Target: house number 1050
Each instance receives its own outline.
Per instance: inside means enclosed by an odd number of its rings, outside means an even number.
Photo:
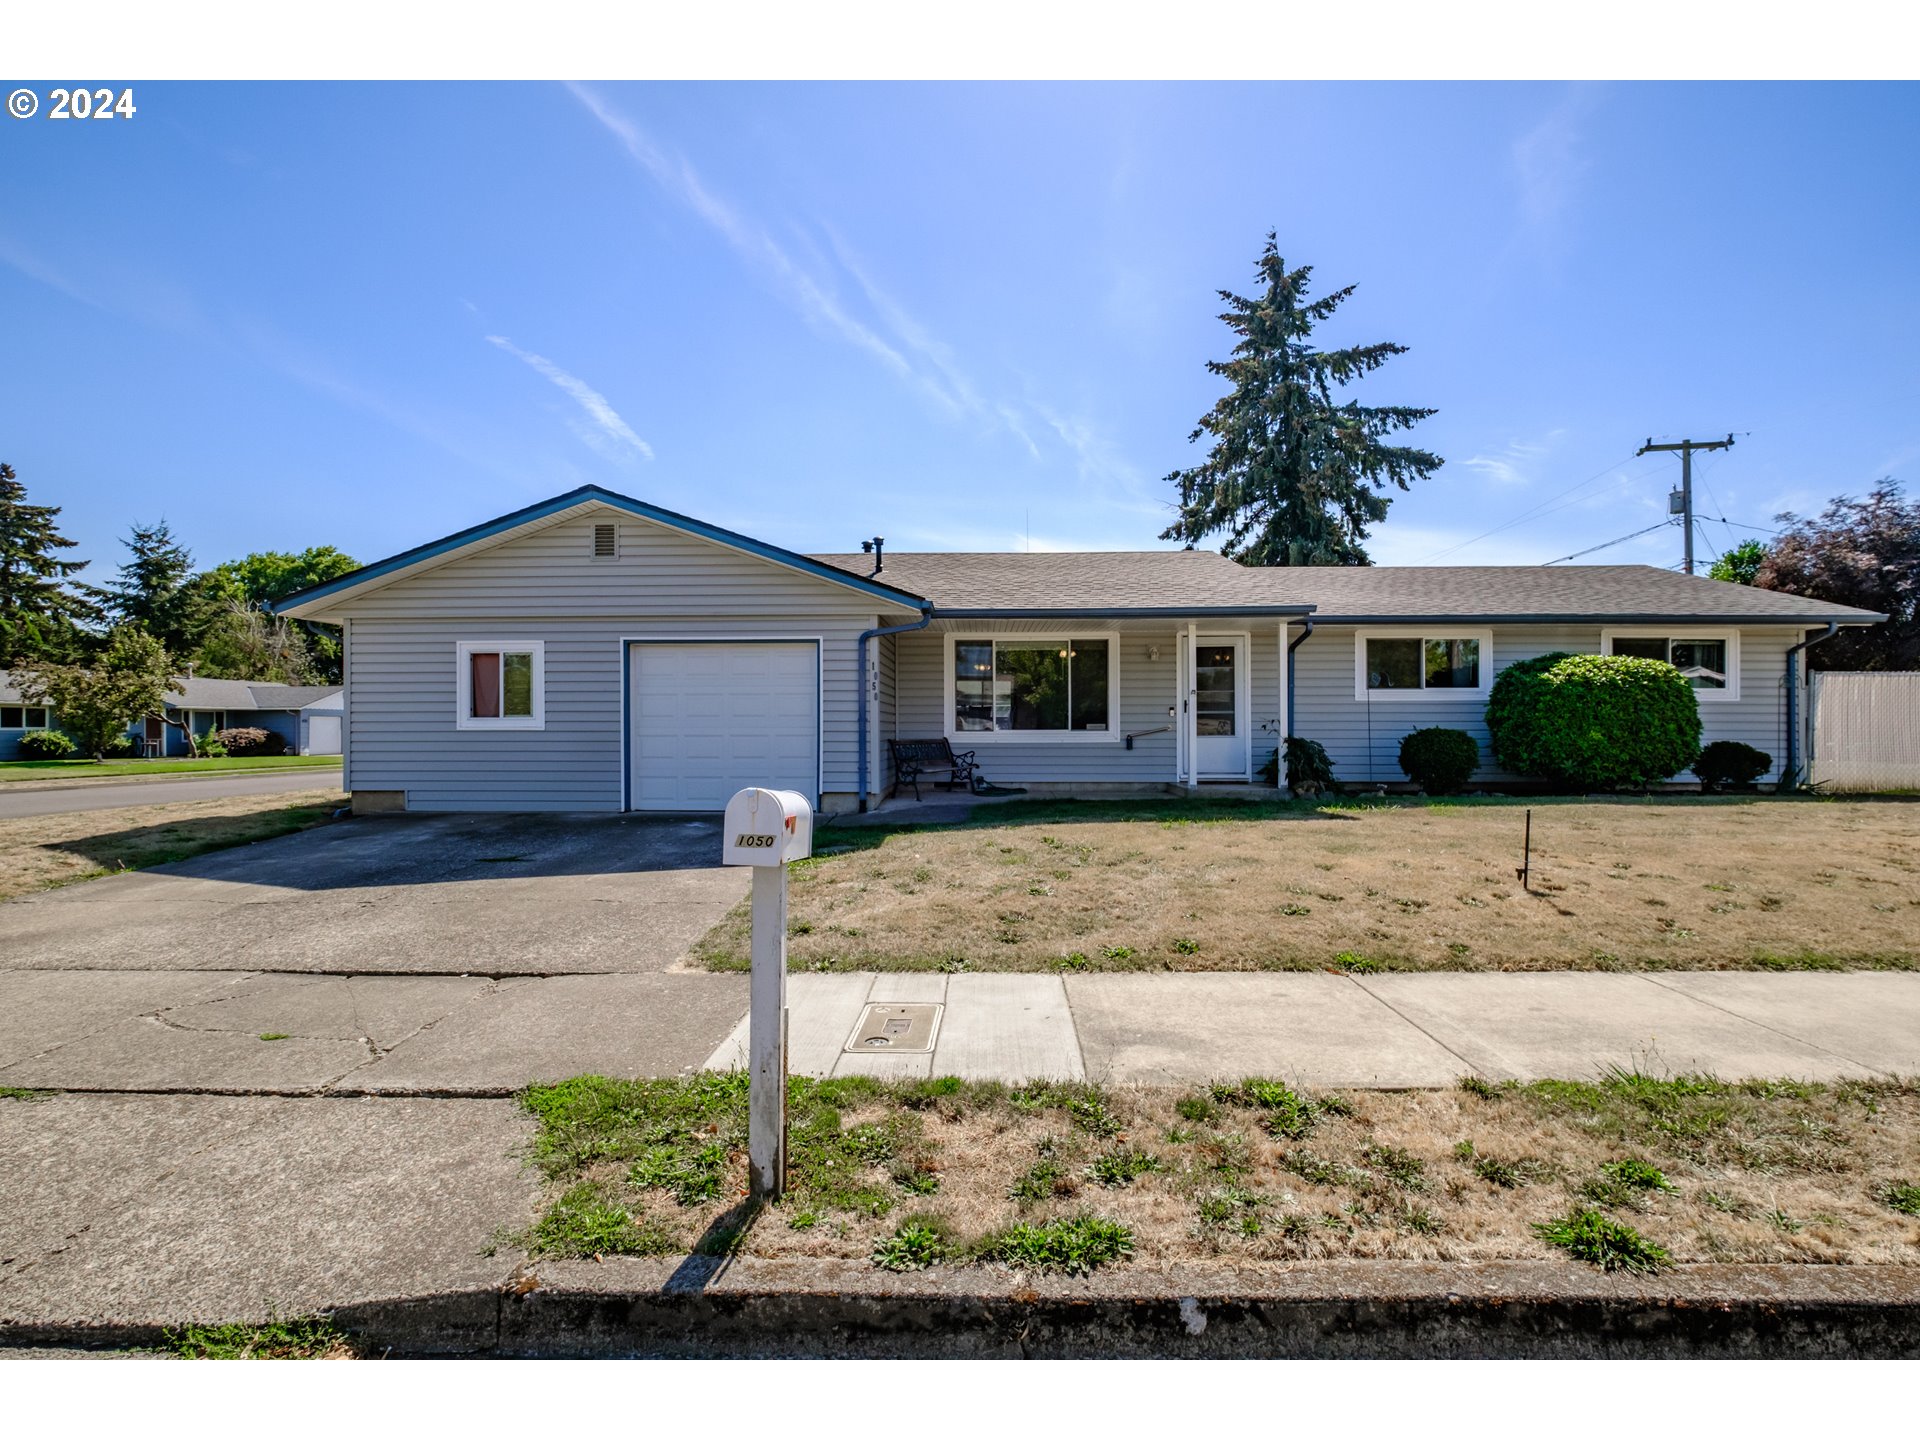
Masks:
[[[738,834],[736,838],[736,846],[744,848],[771,848],[776,842],[776,836],[768,834],[751,835],[747,834]]]

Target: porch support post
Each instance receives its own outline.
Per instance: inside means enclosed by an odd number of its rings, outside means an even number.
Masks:
[[[1187,625],[1184,644],[1186,667],[1186,682],[1182,699],[1181,730],[1186,740],[1187,770],[1186,782],[1189,789],[1197,789],[1197,717],[1193,708],[1197,682],[1197,622],[1190,620]]]

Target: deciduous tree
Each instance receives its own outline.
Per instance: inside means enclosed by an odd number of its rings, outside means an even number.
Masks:
[[[1882,625],[1846,629],[1806,652],[1813,668],[1839,670],[1920,670],[1920,505],[1904,499],[1900,485],[1888,478],[1863,498],[1836,497],[1818,517],[1803,518],[1788,512],[1776,518],[1786,526],[1755,575],[1755,583],[1761,587],[1885,613],[1890,619]]]
[[[85,665],[34,663],[16,672],[15,679],[24,697],[32,703],[49,705],[54,710],[56,723],[95,759],[104,757],[140,718],[163,714],[165,695],[178,681],[164,648],[147,631],[124,624],[111,631],[99,655]]]

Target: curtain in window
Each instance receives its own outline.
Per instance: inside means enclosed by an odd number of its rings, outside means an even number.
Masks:
[[[470,655],[471,695],[470,715],[474,718],[498,718],[501,714],[501,656],[496,652],[475,652]]]

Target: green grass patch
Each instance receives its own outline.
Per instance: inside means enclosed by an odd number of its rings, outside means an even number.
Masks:
[[[100,779],[169,774],[220,773],[279,770],[340,769],[340,756],[251,757],[183,758],[168,760],[112,760],[101,762],[89,760],[20,761],[0,762],[0,781],[63,779]]]
[[[1212,1100],[1222,1105],[1255,1110],[1263,1127],[1275,1136],[1291,1139],[1303,1139],[1314,1130],[1324,1116],[1349,1113],[1345,1103],[1332,1097],[1312,1098],[1300,1094],[1281,1081],[1260,1077],[1249,1077],[1234,1083],[1213,1085],[1210,1092]]]
[[[1549,1244],[1567,1251],[1571,1256],[1608,1272],[1622,1271],[1638,1274],[1653,1274],[1671,1266],[1671,1257],[1665,1249],[1643,1238],[1635,1230],[1592,1209],[1576,1209],[1561,1219],[1533,1226],[1534,1233]]]
[[[1113,1188],[1129,1186],[1135,1179],[1161,1169],[1161,1162],[1158,1156],[1142,1148],[1132,1147],[1110,1151],[1097,1156],[1088,1167],[1088,1174],[1101,1185]]]
[[[1920,1184],[1903,1181],[1890,1184],[1882,1191],[1881,1198],[1886,1205],[1900,1213],[1920,1217]]]
[[[954,1252],[955,1242],[951,1227],[942,1217],[929,1215],[914,1215],[903,1220],[893,1233],[877,1244],[872,1255],[873,1263],[880,1268],[895,1272],[920,1270],[937,1264]]]
[[[263,1032],[257,1037],[264,1042],[273,1042],[280,1041],[293,1037],[287,1032]]]
[[[1020,1270],[1061,1272],[1070,1275],[1085,1275],[1093,1270],[1125,1259],[1134,1251],[1134,1235],[1125,1225],[1098,1217],[1084,1215],[1036,1224],[1019,1223],[981,1239],[974,1252],[978,1258],[998,1261]]]
[[[657,1255],[673,1253],[685,1248],[679,1238],[659,1226],[636,1221],[629,1211],[612,1198],[604,1184],[588,1181],[572,1186],[519,1240],[531,1255],[559,1258],[591,1258],[602,1255]]]
[[[24,1102],[38,1102],[50,1099],[54,1092],[10,1086],[0,1086],[0,1100],[8,1100]]]
[[[190,1325],[163,1331],[162,1352],[189,1359],[298,1359],[335,1358],[353,1353],[349,1337],[324,1317],[303,1317],[257,1324]]]

